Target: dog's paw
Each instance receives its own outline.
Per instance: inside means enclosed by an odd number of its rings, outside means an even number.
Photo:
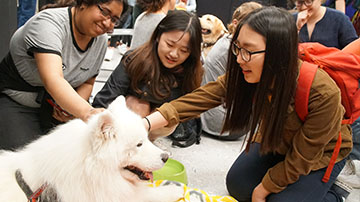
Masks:
[[[184,198],[184,188],[183,184],[177,182],[167,181],[167,182],[158,187],[154,188],[155,190],[156,188],[157,197],[156,201],[159,202],[173,202],[180,201],[178,200]]]
[[[184,198],[184,187],[180,184],[170,184],[172,185],[168,185],[168,188],[167,192],[165,192],[166,195],[170,195],[167,197],[169,197],[167,201],[175,202],[179,200],[180,199]]]

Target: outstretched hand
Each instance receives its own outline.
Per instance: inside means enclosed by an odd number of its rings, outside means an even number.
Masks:
[[[254,190],[252,194],[252,202],[266,202],[266,198],[270,193],[270,192],[266,190],[262,184],[261,182]]]

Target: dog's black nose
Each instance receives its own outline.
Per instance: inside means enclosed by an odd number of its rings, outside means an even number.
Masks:
[[[162,161],[165,163],[168,159],[169,158],[169,154],[167,153],[162,153],[161,156]]]

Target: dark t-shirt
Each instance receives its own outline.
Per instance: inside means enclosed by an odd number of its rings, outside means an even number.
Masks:
[[[299,33],[299,38],[300,42],[318,42],[328,47],[335,47],[339,49],[343,48],[348,44],[358,38],[355,30],[351,22],[347,16],[341,12],[331,8],[326,8],[326,12],[324,16],[321,20],[317,22],[310,38],[308,33],[307,24],[302,27]],[[294,14],[296,21],[297,17],[297,14],[298,13]]]

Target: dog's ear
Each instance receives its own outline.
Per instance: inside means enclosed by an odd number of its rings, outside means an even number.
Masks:
[[[114,112],[116,111],[123,108],[124,107],[126,107],[126,102],[125,97],[121,95],[122,96],[119,96],[109,105],[108,110],[112,111],[110,112]]]
[[[95,132],[95,134],[96,138],[101,140],[104,141],[111,139],[116,137],[116,131],[114,127],[114,118],[112,114],[108,112],[103,112],[98,118],[96,127]]]
[[[226,27],[223,22],[219,19],[220,21],[221,26],[220,24],[221,28],[222,26],[222,34],[227,33],[228,33],[228,31]]]

